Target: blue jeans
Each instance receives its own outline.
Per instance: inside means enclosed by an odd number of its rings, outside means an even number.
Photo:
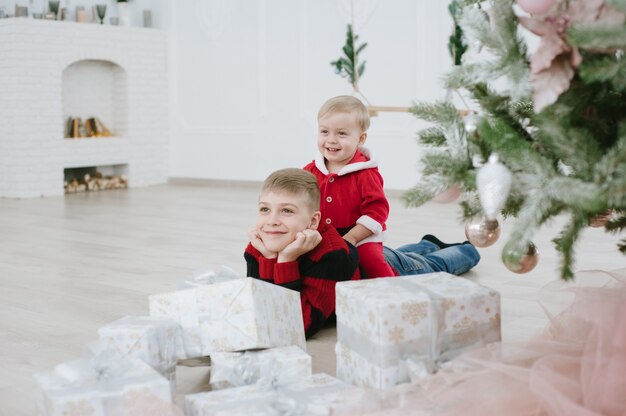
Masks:
[[[442,249],[432,241],[422,240],[419,242],[402,246],[396,249],[392,249],[388,247],[383,247],[383,254],[389,265],[401,275],[409,275],[439,272],[445,272],[456,275],[459,275],[468,271],[478,263],[480,259],[480,255],[474,246],[468,243],[447,247]]]

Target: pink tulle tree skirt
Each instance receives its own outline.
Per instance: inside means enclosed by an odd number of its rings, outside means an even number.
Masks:
[[[599,415],[626,416],[626,268],[612,272],[598,271],[578,272],[574,284],[555,282],[542,289],[538,295],[551,323],[525,345],[492,344],[469,352],[446,364],[437,374],[415,383],[403,385],[381,394],[381,403],[388,409],[374,413],[380,415],[576,415]],[[569,305],[555,314],[546,300],[569,295]]]

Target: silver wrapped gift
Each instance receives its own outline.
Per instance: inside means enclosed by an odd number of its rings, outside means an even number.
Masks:
[[[109,350],[90,351],[81,358],[63,363],[55,367],[53,371],[38,373],[33,376],[38,387],[38,402],[39,414],[49,416],[74,415],[112,416],[133,415],[170,416],[177,414],[177,409],[173,406],[169,382],[155,370],[141,360],[122,356]]]
[[[179,324],[170,319],[145,316],[127,316],[110,323],[98,329],[98,335],[107,348],[112,349],[127,357],[139,358],[163,375],[170,382],[172,393],[175,394],[175,372],[177,360],[176,355],[176,346],[182,342],[181,338],[182,334]]]
[[[183,359],[207,356],[214,352],[233,352],[261,348],[296,345],[304,350],[306,346],[300,296],[298,292],[253,278],[241,278],[233,280],[150,296],[150,316],[170,318],[179,323],[182,329],[182,344],[177,347],[177,359]]]
[[[417,275],[344,282],[338,283],[336,287],[337,345],[337,377],[352,384],[382,389],[423,377],[437,370],[441,363],[472,347],[500,340],[500,297],[498,292],[464,278],[444,273]]]
[[[312,358],[298,346],[288,346],[268,349],[233,353],[227,352],[219,352],[211,354],[210,359],[211,364],[210,385],[212,390],[242,386],[256,383],[260,379],[275,374],[279,383],[286,383],[290,381],[300,380],[309,378],[312,373]]]
[[[189,395],[185,396],[185,413],[189,416],[229,416],[306,415],[329,415],[340,410],[345,414],[345,408],[367,400],[367,391],[350,385],[338,379],[323,373],[319,373],[305,379],[283,383],[279,383],[273,378],[262,379],[252,385]],[[370,410],[377,410],[374,406]]]
[[[190,288],[206,285],[221,283],[240,278],[244,278],[231,268],[223,265],[215,267],[213,266],[208,266],[194,271],[191,277],[177,284],[176,289],[180,290]]]

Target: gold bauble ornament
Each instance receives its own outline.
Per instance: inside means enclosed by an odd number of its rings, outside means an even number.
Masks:
[[[539,254],[537,247],[531,242],[529,244],[525,253],[521,254],[512,241],[504,246],[502,254],[502,260],[507,269],[515,273],[522,274],[526,273],[534,269],[538,262]]]
[[[490,246],[496,242],[500,235],[500,227],[498,221],[495,219],[479,218],[481,219],[473,219],[465,225],[465,234],[470,243],[477,247],[486,247]]]

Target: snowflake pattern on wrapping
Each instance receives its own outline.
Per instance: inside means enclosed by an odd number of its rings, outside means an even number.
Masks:
[[[389,340],[393,343],[398,343],[404,341],[405,339],[404,329],[400,327],[396,326],[393,327],[393,328],[389,330]]]
[[[427,317],[428,313],[428,306],[427,302],[422,302],[420,303],[405,303],[401,305],[402,311],[402,319],[408,322],[413,325],[417,325],[417,323]]]
[[[120,416],[135,416],[139,415],[160,416],[167,416],[182,415],[182,413],[178,411],[172,403],[162,399],[156,395],[148,388],[144,388],[140,389],[134,389],[125,394],[123,404],[123,412],[121,412]]]
[[[497,292],[470,281],[441,273],[427,277],[421,275],[415,287],[424,286],[438,297],[434,299],[420,290],[412,291],[394,283],[393,279],[384,279],[361,281],[357,284],[350,282],[340,282],[337,287],[337,308],[338,332],[344,325],[357,333],[358,337],[381,347],[394,346],[401,348],[403,343],[428,344],[422,341],[430,336],[432,312],[441,313],[439,330],[441,337],[448,340],[443,347],[443,351],[452,351],[477,342],[489,342],[499,339],[500,327],[498,323],[499,296]],[[377,365],[371,357],[366,357],[368,350],[363,348],[354,340],[349,337],[341,340],[337,352],[337,376],[355,385],[384,389],[405,381],[398,371],[397,365]],[[396,355],[391,351],[384,356],[391,363]],[[399,279],[410,281],[410,277],[400,277]]]
[[[65,416],[91,416],[96,414],[96,410],[91,403],[85,400],[82,400],[78,402],[72,402],[66,405],[63,410],[62,415]]]

